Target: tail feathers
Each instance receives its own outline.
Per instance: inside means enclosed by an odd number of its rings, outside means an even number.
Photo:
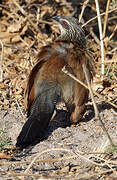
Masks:
[[[48,126],[50,118],[51,118],[51,115],[45,115],[45,113],[43,117],[41,116],[42,117],[37,116],[33,116],[29,117],[25,124],[24,125],[17,139],[16,147],[20,147],[20,149],[22,149],[31,144],[33,144],[37,141],[35,140],[39,140],[40,141],[43,137],[44,139],[44,131],[45,131],[47,126]]]
[[[27,121],[24,125],[17,139],[16,147],[20,147],[20,149],[22,149],[27,146],[34,143],[36,141],[34,140],[40,139],[43,137],[43,133],[47,127],[52,116],[56,105],[59,100],[61,96],[61,88],[55,83],[51,83],[44,81],[40,84],[39,89],[39,94],[35,99],[30,109],[29,116]]]

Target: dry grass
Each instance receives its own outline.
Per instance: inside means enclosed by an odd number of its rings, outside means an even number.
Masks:
[[[19,109],[24,105],[23,96],[26,80],[29,73],[36,61],[36,56],[41,47],[51,42],[54,37],[59,30],[53,25],[51,21],[47,22],[47,17],[50,17],[56,14],[62,14],[69,15],[74,14],[74,11],[70,4],[65,1],[60,0],[50,5],[47,0],[37,5],[31,1],[26,1],[26,4],[20,3],[20,1],[11,0],[9,1],[6,0],[4,3],[0,4],[0,10],[2,14],[0,24],[0,84],[1,90],[0,103],[1,109],[7,110],[8,109]],[[117,43],[115,35],[117,31],[117,26],[116,24],[117,16],[116,12],[117,8],[115,4],[113,4],[108,0],[106,7],[106,13],[98,5],[98,1],[96,1],[97,4],[95,9],[95,4],[91,5],[92,11],[96,11],[98,15],[90,19],[82,25],[88,28],[92,28],[90,38],[88,38],[88,48],[93,52],[95,59],[96,64],[97,74],[94,80],[93,87],[94,93],[97,97],[101,96],[102,101],[109,103],[113,108],[113,113],[117,114],[116,113],[115,108],[117,108],[117,47],[116,49]],[[111,155],[116,152],[116,149],[111,149],[111,152],[105,152],[105,148],[108,144],[103,144],[102,148],[93,152],[89,153],[85,152],[69,152],[71,155],[61,158],[39,160],[41,154],[46,153],[47,151],[37,154],[34,159],[29,161],[15,162],[2,162],[0,165],[5,165],[16,164],[14,165],[23,164],[28,164],[28,165],[23,173],[7,172],[7,175],[13,177],[17,177],[21,179],[26,176],[36,177],[45,178],[51,178],[64,177],[61,175],[63,169],[56,174],[46,177],[40,175],[34,174],[29,173],[29,169],[37,162],[52,162],[64,160],[71,158],[74,158],[78,156],[82,158],[95,166],[95,171],[91,170],[91,174],[84,178],[99,177],[112,173],[116,177],[117,173],[116,169],[117,165],[117,162],[110,159]],[[95,22],[95,26],[99,27],[100,36],[94,32],[94,27],[89,24],[95,21],[94,20],[98,18],[98,24]],[[81,14],[78,18],[81,20],[86,7],[91,4],[87,1],[83,5],[81,9]],[[47,152],[60,151],[68,151],[67,149],[51,149]],[[100,16],[104,23],[102,32],[102,24],[100,20]],[[102,170],[104,166],[108,166],[106,170]],[[98,91],[101,86],[101,93]],[[101,11],[101,15],[105,15],[105,17],[99,15]],[[69,168],[69,172],[73,172]],[[21,110],[22,116],[24,114]],[[71,174],[70,178],[72,178],[72,173]],[[101,65],[102,67],[102,73],[101,70]],[[102,74],[103,76],[103,82],[102,79]]]

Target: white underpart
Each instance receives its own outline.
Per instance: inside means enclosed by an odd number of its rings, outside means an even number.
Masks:
[[[65,29],[64,29],[60,23],[59,22],[59,26],[61,33],[61,35],[66,33]]]

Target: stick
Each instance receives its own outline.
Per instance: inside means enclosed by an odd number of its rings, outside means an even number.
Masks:
[[[83,28],[85,26],[97,18],[99,16],[96,16],[92,18],[82,25]],[[110,13],[117,10],[117,8],[115,8],[109,11],[107,12]],[[102,16],[106,14],[105,12],[103,13],[101,13],[100,16]]]
[[[108,17],[108,12],[110,1],[110,0],[107,1],[106,10],[105,19],[103,29],[103,40],[105,38],[106,30],[107,23]]]
[[[79,83],[87,89],[89,89],[88,86],[78,79],[73,75],[66,70],[65,65],[62,69],[62,71],[73,79]]]
[[[4,46],[1,40],[0,41],[0,42],[2,49],[0,61],[0,82],[4,81],[3,80],[3,70],[2,67],[3,69],[2,65],[4,53]]]
[[[39,158],[42,154],[54,151],[59,151],[72,152],[71,150],[60,148],[53,148],[48,150],[42,151],[43,152],[36,154],[38,155],[34,157],[34,158],[28,166],[26,170],[25,169],[24,174],[28,174],[27,173],[32,166],[38,157]]]
[[[94,108],[95,114],[95,119],[99,119],[99,120],[101,123],[102,127],[108,138],[111,145],[112,146],[114,146],[114,144],[108,132],[107,131],[103,122],[101,119],[97,106],[95,101],[92,89],[90,83],[88,76],[87,69],[84,63],[83,65],[82,65],[85,76],[88,86],[86,86],[83,82],[78,79],[73,75],[66,70],[64,65],[63,69],[62,67],[62,71],[76,81],[89,90],[91,97]]]
[[[94,108],[95,113],[95,117],[97,120],[98,118],[101,124],[102,128],[106,134],[112,147],[114,146],[114,144],[107,130],[106,129],[104,124],[102,120],[101,119],[97,106],[95,101],[92,89],[90,83],[88,76],[87,69],[84,63],[83,65],[82,65],[85,76],[88,86],[89,91],[90,93]]]
[[[102,80],[103,82],[104,74],[104,45],[103,41],[102,28],[101,18],[100,13],[98,0],[95,0],[97,13],[98,18],[98,22],[100,37],[100,41],[101,51],[102,65],[101,70],[102,76]]]
[[[79,18],[79,22],[81,22],[82,17],[87,4],[88,4],[89,0],[86,0],[83,4],[81,12]]]

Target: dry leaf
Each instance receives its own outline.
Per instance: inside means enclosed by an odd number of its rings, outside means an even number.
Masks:
[[[0,155],[0,159],[10,159],[11,157],[12,156],[5,154],[7,153],[1,152]]]
[[[19,32],[19,31],[21,27],[21,23],[14,23],[8,27],[7,31],[12,33]]]
[[[13,43],[21,41],[20,35],[17,35],[11,39],[11,43],[12,41]]]

